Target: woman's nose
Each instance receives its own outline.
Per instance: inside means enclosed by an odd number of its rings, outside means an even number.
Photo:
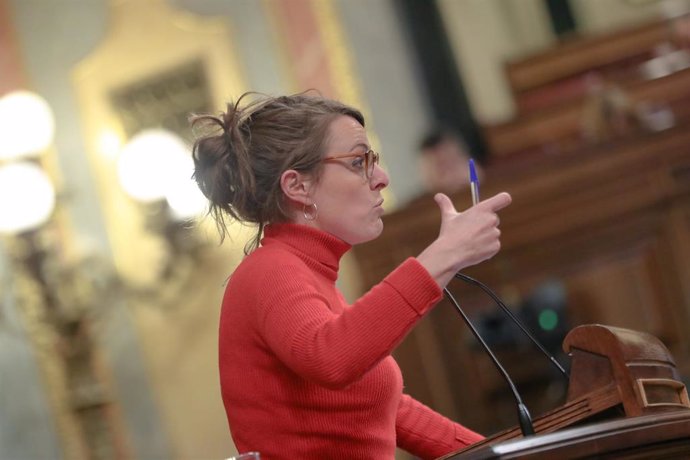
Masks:
[[[370,182],[372,190],[382,189],[388,186],[389,182],[389,176],[385,171],[380,165],[376,164],[374,167],[374,171],[371,177]]]

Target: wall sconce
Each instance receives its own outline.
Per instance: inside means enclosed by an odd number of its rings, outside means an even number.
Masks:
[[[7,301],[21,312],[41,365],[60,370],[46,384],[60,398],[54,398],[58,430],[73,433],[79,438],[65,440],[65,456],[83,458],[126,458],[126,447],[119,442],[118,422],[113,418],[113,402],[98,370],[96,344],[92,334],[95,316],[106,312],[98,307],[107,299],[135,299],[160,308],[170,308],[176,305],[178,291],[187,289],[197,268],[196,257],[203,246],[189,222],[205,210],[206,200],[192,179],[193,165],[189,147],[176,135],[162,130],[143,131],[131,139],[120,152],[117,168],[118,177],[125,192],[142,206],[147,213],[147,228],[154,231],[166,244],[165,258],[155,281],[143,287],[128,283],[115,273],[114,267],[94,256],[72,261],[65,252],[58,222],[52,218],[59,203],[51,180],[42,167],[41,154],[51,149],[55,128],[53,116],[47,103],[37,95],[23,91],[0,97],[0,126],[4,127],[0,141],[0,236],[11,268],[7,284],[0,285],[0,301]]]
[[[140,132],[131,138],[121,149],[117,162],[117,173],[120,184],[127,195],[140,204],[146,215],[146,229],[160,237],[167,246],[158,277],[150,287],[134,292],[147,297],[155,304],[164,307],[165,301],[163,297],[174,299],[169,293],[187,288],[185,282],[191,279],[191,274],[201,250],[205,245],[194,230],[194,220],[202,215],[206,209],[207,201],[192,178],[194,167],[190,148],[177,134],[161,129],[148,129]]]
[[[73,263],[65,259],[52,218],[56,205],[56,194],[51,180],[41,166],[40,156],[52,145],[55,128],[54,119],[49,105],[39,96],[26,91],[17,91],[0,98],[0,124],[3,128],[3,135],[0,139],[0,236],[5,236],[7,258],[12,267],[8,287],[9,299],[23,314],[27,330],[42,337],[31,337],[39,357],[49,355],[51,368],[57,365],[61,379],[47,384],[59,386],[58,394],[65,396],[58,404],[56,417],[58,424],[67,423],[76,426],[79,434],[78,447],[65,447],[67,456],[75,455],[87,458],[122,458],[121,449],[115,441],[116,435],[111,418],[111,402],[95,368],[93,352],[95,347],[90,332],[90,316],[95,312],[93,307],[113,293],[115,276],[102,276],[102,262],[95,268],[92,261],[77,261]]]

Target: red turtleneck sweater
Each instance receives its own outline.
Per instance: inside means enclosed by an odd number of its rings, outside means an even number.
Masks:
[[[425,269],[413,257],[407,260],[381,282],[352,305],[348,305],[335,285],[340,258],[351,246],[329,234],[297,224],[267,225],[260,247],[243,260],[230,278],[223,301],[219,335],[219,360],[222,395],[233,439],[239,451],[260,451],[263,460],[278,459],[393,459],[396,445],[424,459],[435,458],[482,439],[479,435],[444,417],[404,394],[400,370],[390,354],[417,322],[441,298],[441,290]]]

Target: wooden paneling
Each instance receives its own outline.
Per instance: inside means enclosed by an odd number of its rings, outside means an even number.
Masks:
[[[584,73],[593,69],[605,67],[642,54],[649,54],[650,50],[660,43],[672,40],[672,32],[668,22],[656,22],[592,37],[575,38],[564,42],[558,46],[524,59],[506,64],[506,74],[515,94],[549,84],[567,77]]]
[[[690,376],[690,210],[690,68],[660,78],[642,81],[638,65],[651,57],[657,44],[674,41],[672,22],[657,22],[599,37],[570,41],[533,57],[509,64],[506,69],[518,106],[537,94],[554,98],[506,123],[485,128],[491,158],[481,187],[484,198],[505,190],[513,195],[513,205],[501,211],[502,249],[496,258],[463,271],[494,288],[515,312],[541,284],[552,281],[565,289],[567,307],[557,334],[580,324],[599,323],[647,332],[661,339],[675,356],[681,375]],[[403,368],[407,391],[438,410],[482,432],[490,433],[515,424],[516,406],[507,386],[451,307],[445,300],[414,330],[395,355]],[[646,130],[643,126],[593,144],[585,144],[581,129],[586,105],[583,89],[576,81],[592,70],[619,84],[633,105],[644,102],[663,103],[674,112],[675,127],[661,131]],[[419,254],[437,235],[441,215],[430,196],[384,218],[385,228],[379,240],[354,248],[365,286],[376,283],[405,258]],[[494,350],[508,368],[533,416],[562,404],[567,383],[530,344],[514,338]],[[449,285],[465,311],[477,321],[497,309],[484,293],[455,281]],[[468,189],[451,197],[459,210],[472,205]],[[511,334],[502,329],[497,334]]]
[[[561,102],[575,100],[583,97],[587,91],[587,77],[595,73],[608,81],[623,84],[641,80],[642,76],[639,70],[641,64],[655,56],[660,46],[682,47],[685,43],[683,37],[679,36],[673,21],[656,21],[634,27],[597,35],[571,38],[548,50],[506,64],[505,70],[518,110],[522,114],[554,106]]]
[[[521,116],[506,123],[484,127],[487,144],[493,161],[500,161],[510,156],[517,155],[524,156],[544,154],[565,154],[584,146],[583,125],[586,99],[580,98],[544,110]],[[643,102],[653,102],[666,104],[673,112],[677,123],[682,123],[690,117],[690,68],[662,78],[644,81],[638,81],[622,87],[632,104]]]
[[[690,310],[690,177],[690,129],[680,127],[558,157],[540,157],[528,162],[503,162],[488,167],[482,189],[484,198],[504,190],[513,194],[513,204],[501,212],[502,251],[493,259],[464,271],[486,283],[503,296],[509,306],[518,304],[534,287],[551,278],[563,283],[567,294],[567,318],[572,326],[585,323],[601,323],[649,332],[664,341],[674,355],[682,372],[690,370],[690,322],[687,315]],[[409,392],[443,412],[460,414],[458,419],[481,431],[491,432],[515,423],[515,408],[507,388],[453,311],[445,302],[423,320],[430,325],[414,331],[397,353]],[[441,213],[431,198],[384,217],[385,228],[381,238],[353,249],[366,287],[378,282],[404,258],[416,255],[437,236]],[[559,404],[564,384],[534,348],[520,346],[501,351],[534,415]],[[450,287],[472,318],[496,308],[488,298],[475,289],[453,282]],[[432,370],[420,363],[432,349],[441,354],[445,365],[446,380],[436,378],[434,385],[446,384],[444,391],[427,387],[435,380],[423,374]],[[470,206],[470,190],[451,197],[459,210]],[[445,402],[433,393],[452,394],[455,401]],[[437,342],[432,347],[420,348],[419,343]],[[423,341],[414,337],[424,333]]]

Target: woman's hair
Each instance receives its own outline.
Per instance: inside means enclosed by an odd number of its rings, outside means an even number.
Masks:
[[[226,112],[218,115],[202,114],[192,116],[190,120],[195,133],[202,127],[204,134],[197,138],[193,147],[194,177],[199,187],[209,201],[209,212],[215,220],[222,242],[228,233],[227,219],[259,225],[257,233],[244,249],[246,254],[258,246],[264,226],[269,223],[289,220],[280,183],[282,172],[291,169],[317,175],[327,140],[329,126],[333,120],[342,115],[350,116],[364,126],[364,118],[358,110],[336,101],[303,93],[289,96],[272,97],[255,93],[245,93],[234,103],[228,102]],[[251,96],[255,97],[251,101],[244,103]]]

